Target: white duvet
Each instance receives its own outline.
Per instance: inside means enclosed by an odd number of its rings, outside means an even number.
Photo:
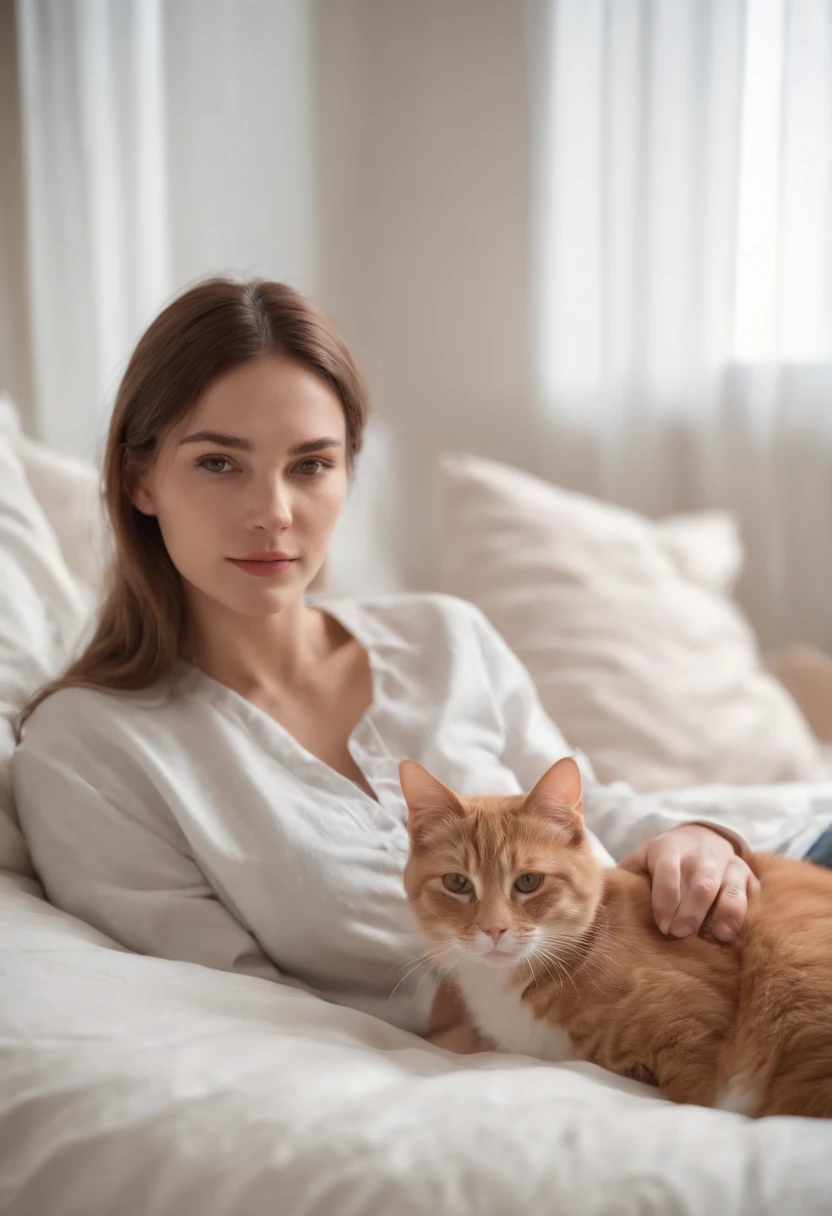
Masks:
[[[134,955],[45,903],[31,880],[9,793],[10,719],[26,690],[53,669],[85,606],[62,563],[60,550],[0,426],[0,872],[0,992],[0,1215],[17,1216],[467,1216],[635,1214],[733,1216],[813,1216],[832,1213],[832,1123],[782,1119],[758,1121],[692,1107],[673,1107],[647,1089],[582,1064],[554,1065],[509,1056],[454,1057],[378,1020],[270,982]]]
[[[518,1213],[689,1213],[810,1216],[832,1211],[832,1123],[794,1119],[748,1121],[741,1117],[665,1103],[644,1087],[619,1080],[588,1065],[551,1065],[509,1056],[453,1057],[377,1020],[266,981],[131,955],[7,881],[0,890],[0,1143],[2,1150],[0,1209],[4,1216],[352,1216],[454,1213],[486,1216]]]

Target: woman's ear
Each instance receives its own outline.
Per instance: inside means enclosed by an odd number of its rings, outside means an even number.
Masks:
[[[148,472],[143,470],[136,470],[131,474],[126,472],[126,493],[133,506],[144,515],[155,516],[156,510],[154,497],[151,489],[148,484]]]

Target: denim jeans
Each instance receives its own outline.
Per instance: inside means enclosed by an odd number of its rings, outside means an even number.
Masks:
[[[832,869],[832,826],[830,826],[814,843],[805,855],[805,859]]]

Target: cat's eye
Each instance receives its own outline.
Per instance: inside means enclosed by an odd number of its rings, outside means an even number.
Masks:
[[[451,873],[443,875],[443,885],[445,889],[454,894],[461,895],[470,893],[472,889],[472,885],[469,878],[462,874]]]
[[[522,875],[515,881],[514,886],[515,890],[521,894],[529,894],[534,892],[541,886],[543,879],[543,875],[539,873],[527,873]]]

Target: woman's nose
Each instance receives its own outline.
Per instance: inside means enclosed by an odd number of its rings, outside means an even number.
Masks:
[[[249,515],[251,526],[257,529],[270,532],[285,530],[292,524],[292,508],[290,491],[280,476],[263,479],[253,487]]]

